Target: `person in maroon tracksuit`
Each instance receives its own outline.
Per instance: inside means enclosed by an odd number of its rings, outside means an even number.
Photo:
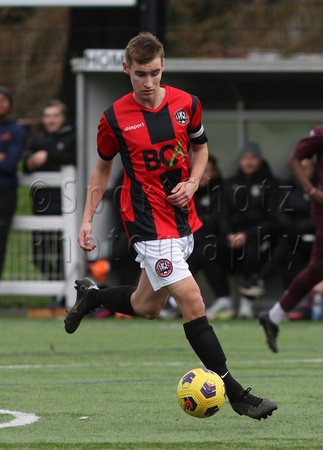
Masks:
[[[296,147],[289,160],[289,166],[293,176],[312,202],[311,208],[311,212],[316,229],[315,240],[312,247],[312,251],[310,261],[306,268],[295,277],[279,301],[268,311],[264,311],[259,314],[259,320],[264,329],[269,347],[274,353],[278,352],[277,337],[279,330],[279,324],[286,314],[297,306],[306,295],[311,291],[313,287],[323,279],[323,124],[312,129],[308,136],[302,138]],[[313,185],[301,163],[302,159],[312,159],[316,157],[316,162],[319,181],[317,187]]]

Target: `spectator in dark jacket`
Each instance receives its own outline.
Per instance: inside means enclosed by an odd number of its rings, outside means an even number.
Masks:
[[[259,145],[251,141],[243,147],[239,156],[239,166],[236,174],[225,183],[223,205],[223,214],[221,218],[222,235],[226,242],[229,252],[229,261],[227,261],[230,270],[238,270],[243,280],[239,289],[241,295],[238,317],[249,318],[253,317],[252,299],[260,296],[265,292],[263,280],[259,278],[258,273],[261,266],[271,254],[272,249],[279,230],[279,224],[277,210],[277,199],[279,183],[273,174],[267,162],[263,159]]]
[[[39,133],[35,134],[25,159],[24,170],[28,173],[36,171],[59,171],[63,165],[75,165],[76,161],[76,137],[74,125],[67,121],[67,109],[65,104],[58,100],[52,100],[43,110],[42,120],[43,128]],[[40,231],[33,234],[33,250],[34,262],[40,271],[44,274],[45,278],[52,280],[61,280],[64,278],[62,237],[61,231],[52,231],[48,232]],[[61,215],[61,192],[60,188],[41,187],[32,191],[33,210],[35,215]]]
[[[11,116],[12,106],[13,102],[10,90],[5,86],[0,86],[0,278],[1,278],[5,257],[7,241],[8,236],[13,216],[15,212],[17,203],[17,168],[18,162],[26,146],[26,132]]]
[[[281,227],[277,244],[274,249],[272,257],[272,261],[265,265],[259,274],[261,278],[265,279],[278,270],[282,277],[282,287],[284,291],[299,272],[302,265],[308,263],[311,253],[313,243],[315,238],[316,228],[310,212],[311,203],[309,198],[292,177],[282,182],[280,189],[278,216]],[[317,185],[318,177],[313,163],[310,159],[305,159],[300,162],[313,185]]]
[[[229,306],[232,304],[230,296],[230,290],[225,266],[221,262],[225,250],[220,234],[220,230],[219,217],[222,213],[223,205],[223,180],[215,158],[210,155],[205,171],[200,181],[198,189],[195,194],[195,200],[197,211],[203,221],[203,226],[194,233],[194,250],[188,261],[191,272],[195,275],[202,270],[216,300],[213,304],[209,305],[206,310],[207,317],[210,319],[221,316],[227,318],[233,316],[233,309]],[[220,312],[218,306],[221,305]],[[228,308],[224,308],[227,304]]]

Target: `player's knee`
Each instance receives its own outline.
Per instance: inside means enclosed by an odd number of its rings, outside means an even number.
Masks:
[[[152,320],[158,317],[162,308],[162,306],[158,304],[159,305],[152,303],[137,303],[135,306],[135,310],[136,312],[139,316],[149,320]]]
[[[198,318],[204,316],[205,314],[205,306],[203,300],[203,298],[201,302],[196,302],[191,309],[191,314],[194,318]]]
[[[189,320],[193,320],[197,318],[199,318],[205,315],[205,305],[203,301],[203,299],[200,293],[192,293],[188,296],[187,301],[183,301],[181,304],[181,309],[183,316],[186,321]]]
[[[149,313],[151,314],[146,314],[145,317],[147,320],[153,320],[155,319],[159,316],[159,312],[158,314],[154,313]]]
[[[142,317],[146,318],[144,319],[152,320],[156,319],[159,315],[160,314],[160,310],[159,309],[157,310],[156,309],[152,310],[143,312]]]

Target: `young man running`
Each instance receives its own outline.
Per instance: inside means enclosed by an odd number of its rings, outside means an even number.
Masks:
[[[217,373],[223,378],[232,408],[241,415],[246,415],[255,419],[267,418],[278,407],[274,401],[252,395],[249,388],[245,390],[231,375],[226,366],[226,358],[219,342],[205,315],[205,307],[198,285],[190,272],[186,261],[193,249],[193,232],[202,225],[196,213],[193,196],[198,186],[208,160],[207,138],[201,121],[202,111],[198,98],[173,87],[160,84],[164,65],[164,49],[159,40],[149,33],[140,33],[129,42],[125,52],[124,72],[129,76],[134,90],[120,99],[104,112],[99,125],[97,142],[99,157],[90,178],[85,208],[78,241],[83,250],[90,251],[96,247],[91,242],[91,221],[109,181],[114,156],[119,152],[124,168],[124,179],[121,197],[121,209],[126,232],[138,255],[137,259],[142,269],[138,286],[121,286],[98,290],[94,282],[87,278],[76,281],[77,297],[75,304],[68,313],[65,322],[66,333],[74,333],[86,313],[102,305],[111,311],[152,319],[158,317],[170,294],[176,301],[183,316],[185,334],[193,349],[207,368]],[[190,148],[192,154],[191,163],[188,152]]]

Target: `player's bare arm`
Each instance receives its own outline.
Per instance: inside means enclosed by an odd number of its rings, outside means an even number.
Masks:
[[[184,207],[191,199],[195,192],[198,188],[200,180],[204,172],[208,159],[208,149],[207,144],[198,145],[191,143],[192,159],[191,171],[190,178],[186,181],[178,183],[173,189],[171,195],[167,197],[168,201],[173,205],[179,207]]]
[[[303,167],[300,160],[293,154],[292,154],[288,162],[289,167],[298,184],[301,186],[305,193],[309,194],[311,201],[315,203],[323,206],[323,192],[312,185],[311,181],[309,180]]]
[[[113,160],[109,161],[105,161],[99,157],[90,178],[87,193],[86,203],[83,216],[82,223],[78,238],[78,241],[81,248],[86,251],[92,251],[96,246],[95,244],[91,244],[92,220],[96,210],[103,196],[110,178],[113,162]]]

